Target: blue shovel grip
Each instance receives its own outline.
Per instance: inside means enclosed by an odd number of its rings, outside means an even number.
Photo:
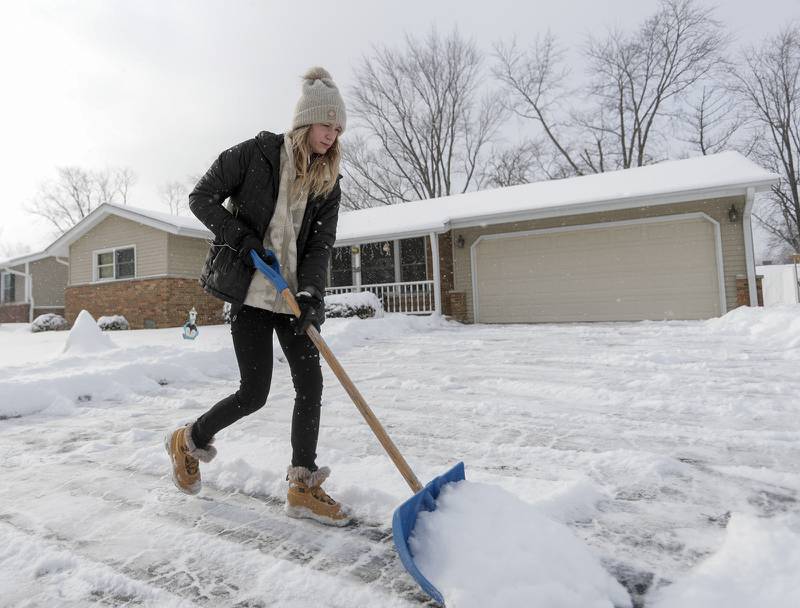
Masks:
[[[263,259],[256,251],[252,250],[250,252],[251,258],[255,266],[259,270],[269,279],[279,292],[282,292],[284,289],[288,289],[288,285],[282,276],[280,266],[276,256],[270,251],[267,253],[271,253],[275,261],[271,264],[267,264]]]

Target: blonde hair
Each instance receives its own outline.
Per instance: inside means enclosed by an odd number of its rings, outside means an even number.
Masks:
[[[290,134],[296,172],[296,180],[294,186],[294,193],[308,191],[314,196],[328,196],[333,189],[338,176],[341,159],[341,152],[338,136],[324,155],[313,155],[309,142],[311,125],[306,125],[293,130]]]

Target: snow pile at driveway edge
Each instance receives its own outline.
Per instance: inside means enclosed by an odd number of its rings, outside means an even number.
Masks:
[[[769,308],[741,306],[718,318],[710,319],[703,324],[713,333],[733,333],[750,336],[754,339],[779,349],[790,349],[800,347],[800,304],[774,306]]]

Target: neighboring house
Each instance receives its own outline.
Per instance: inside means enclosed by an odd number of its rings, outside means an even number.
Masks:
[[[221,322],[222,302],[204,292],[199,285],[198,278],[208,247],[210,232],[195,219],[127,206],[104,204],[96,209],[52,244],[47,250],[69,256],[69,276],[65,291],[65,316],[71,324],[83,308],[95,316],[122,314],[133,328],[153,328],[179,326],[186,321],[189,310],[193,307],[197,310],[199,323],[216,324]]]
[[[719,316],[741,304],[759,305],[752,241],[751,216],[755,193],[769,189],[779,178],[734,151],[719,154],[594,175],[529,184],[341,213],[330,270],[328,294],[371,290],[380,297],[386,310],[420,314],[439,312],[466,322],[507,323],[701,319]],[[46,254],[69,257],[69,276],[65,298],[66,317],[71,323],[83,307],[95,315],[123,314],[135,328],[181,326],[191,306],[197,308],[199,323],[219,323],[222,304],[201,290],[198,279],[212,234],[197,220],[133,207],[105,204],[94,211],[47,249]]]
[[[21,256],[0,262],[0,322],[31,322],[36,316],[46,313],[64,314],[64,293],[68,272],[68,260],[43,252]]]
[[[469,193],[343,214],[340,219],[332,277],[337,291],[356,291],[372,281],[383,284],[374,288],[390,302],[399,298],[401,305],[430,301],[429,308],[468,322],[499,323],[700,319],[718,316],[741,304],[758,305],[750,216],[756,192],[767,190],[779,178],[736,152],[723,153],[612,172]],[[407,260],[402,247],[417,248],[424,238],[426,253],[426,280],[403,285],[406,278],[421,278],[415,269],[406,277]]]

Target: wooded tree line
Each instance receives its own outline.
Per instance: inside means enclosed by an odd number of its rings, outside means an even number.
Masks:
[[[692,0],[662,0],[654,13],[635,28],[589,36],[579,51],[580,69],[570,70],[565,49],[550,32],[529,40],[500,41],[487,52],[455,30],[443,34],[434,29],[422,36],[407,35],[401,47],[373,46],[354,68],[352,88],[344,92],[352,124],[343,143],[347,187],[343,189],[343,207],[353,209],[433,198],[468,191],[630,168],[664,160],[734,149],[782,177],[757,210],[756,217],[769,233],[776,253],[800,250],[800,22],[776,26],[776,31],[754,46],[740,48],[711,10]],[[62,233],[103,201],[125,202],[135,178],[128,168],[95,172],[74,168],[60,168],[58,180],[43,185],[30,211],[46,218]],[[173,214],[185,209],[189,181],[176,180],[161,186],[160,197]]]

